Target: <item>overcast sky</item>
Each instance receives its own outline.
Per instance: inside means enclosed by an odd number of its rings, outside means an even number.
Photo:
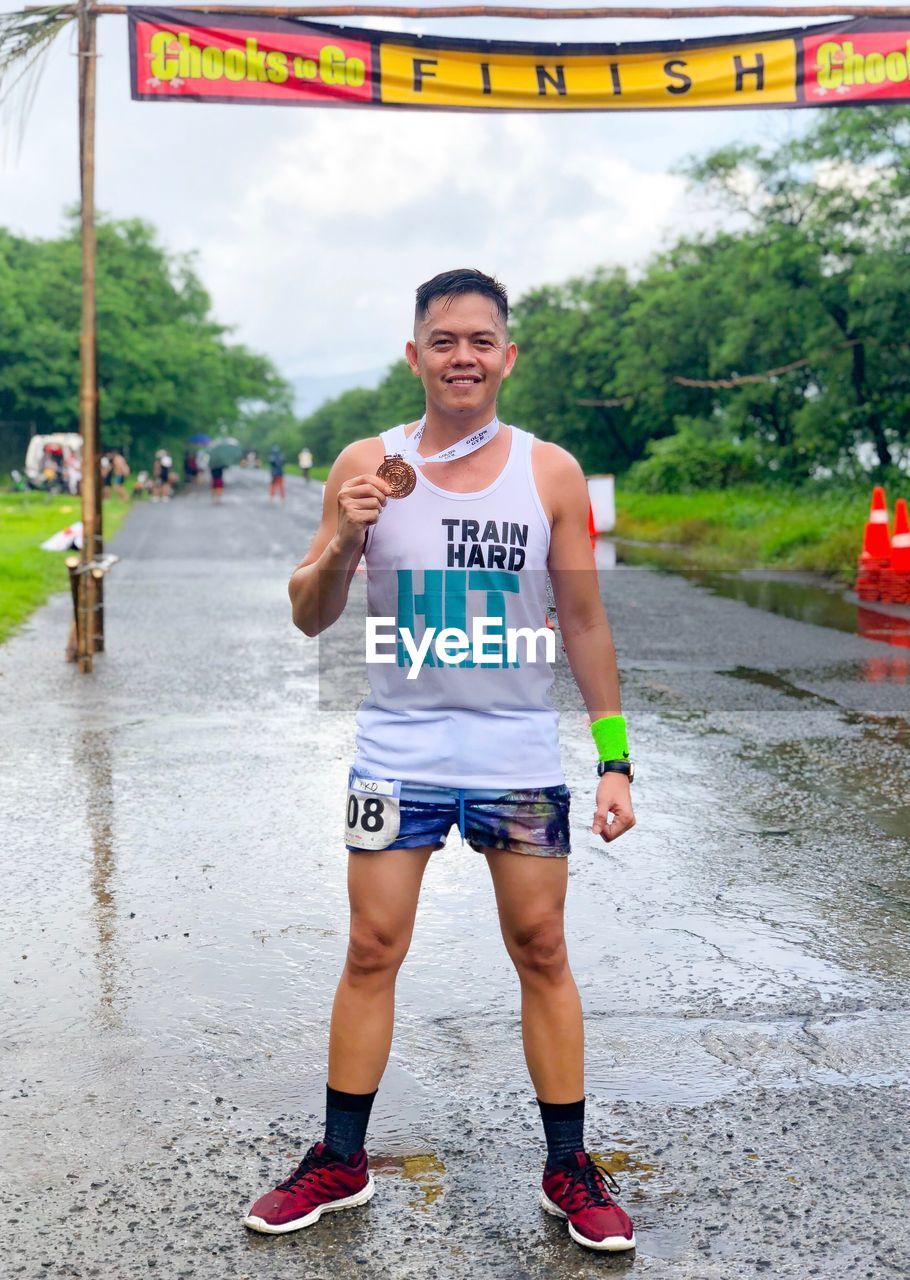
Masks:
[[[234,327],[238,338],[271,356],[286,376],[326,376],[376,368],[399,356],[408,333],[415,285],[441,270],[468,265],[499,275],[515,300],[531,285],[559,281],[600,264],[640,264],[652,251],[710,217],[671,169],[685,156],[733,141],[775,140],[806,125],[810,112],[705,112],[543,116],[422,113],[130,101],[126,18],[108,16],[100,20],[97,207],[111,216],[148,218],[171,249],[197,251],[197,268],[213,299],[217,319]],[[21,147],[7,114],[0,172],[0,222],[19,233],[46,237],[59,232],[63,209],[77,200],[76,65],[72,27],[48,55]],[[529,40],[638,40],[761,29],[758,20],[718,23],[466,21],[384,23],[403,30]]]

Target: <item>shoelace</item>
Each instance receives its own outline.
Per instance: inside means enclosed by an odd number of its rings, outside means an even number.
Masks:
[[[307,1175],[324,1166],[325,1162],[320,1156],[316,1154],[314,1145],[306,1154],[303,1159],[291,1175],[284,1181],[280,1183],[276,1189],[281,1190],[293,1190],[297,1182]]]
[[[610,1171],[598,1158],[589,1155],[587,1163],[568,1175],[574,1193],[582,1185],[595,1204],[610,1206],[616,1204],[609,1192],[620,1193],[620,1188]]]

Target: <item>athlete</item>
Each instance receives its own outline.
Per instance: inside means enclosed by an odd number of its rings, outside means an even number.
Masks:
[[[423,872],[453,824],[490,866],[504,943],[520,980],[524,1052],[541,1113],[548,1153],[540,1193],[542,1208],[567,1221],[572,1239],[595,1250],[634,1249],[633,1223],[609,1192],[618,1190],[607,1171],[584,1150],[583,1017],[568,960],[563,925],[569,851],[569,794],[560,764],[557,714],[549,701],[552,665],[500,642],[511,627],[542,628],[547,609],[546,580],[552,581],[563,645],[592,722],[598,779],[591,832],[608,842],[635,825],[629,792],[632,775],[610,628],[601,602],[587,528],[588,496],[583,472],[570,454],[496,418],[497,395],[518,354],[509,336],[507,293],[497,281],[475,270],[441,274],[418,288],[414,332],[405,353],[427,396],[424,419],[351,444],[338,456],[326,483],[322,521],[307,556],[292,574],[289,587],[294,623],[312,637],[339,619],[361,554],[367,563],[368,619],[396,620],[398,631],[369,670],[371,691],[357,713],[357,751],[349,774],[346,835],[351,919],[346,961],[334,1000],[330,1032],[325,1133],[288,1178],[255,1202],[243,1222],[256,1231],[280,1234],[313,1224],[326,1211],[362,1205],[375,1192],[364,1144],[371,1108],[390,1053],[396,976],[409,948]],[[500,640],[475,651],[463,645],[480,616]],[[446,632],[434,650],[424,646],[427,635]]]

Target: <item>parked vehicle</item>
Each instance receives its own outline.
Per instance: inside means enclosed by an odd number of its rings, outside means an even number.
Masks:
[[[27,483],[31,489],[52,493],[75,493],[78,489],[78,480],[81,475],[82,437],[77,433],[60,432],[47,435],[37,435],[32,437],[27,447],[24,465]]]

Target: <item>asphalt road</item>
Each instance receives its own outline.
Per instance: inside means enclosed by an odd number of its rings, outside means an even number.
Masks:
[[[584,707],[562,660],[557,680],[567,778],[573,791],[573,848],[568,918],[570,953],[586,1010],[589,1145],[613,1162],[640,1241],[634,1259],[601,1258],[580,1250],[535,1202],[544,1146],[520,1047],[517,983],[500,943],[485,862],[453,834],[428,871],[412,952],[400,978],[396,1040],[369,1137],[379,1191],[370,1205],[286,1238],[251,1236],[239,1222],[252,1199],[287,1174],[320,1130],[329,1006],[344,952],[346,912],[342,803],[361,676],[355,606],[332,635],[331,661],[291,626],[285,585],[316,525],[320,486],[289,478],[286,507],[268,507],[265,476],[233,470],[220,509],[203,492],[135,509],[113,548],[123,557],[108,581],[107,651],[88,678],[63,663],[70,601],[56,596],[0,653],[3,916],[0,922],[0,1189],[4,1276],[194,1277],[198,1280],[437,1280],[558,1280],[614,1271],[662,1280],[906,1276],[910,1271],[907,1189],[910,1056],[910,675],[906,656],[884,644],[767,613],[651,570],[621,568],[602,574],[638,766],[636,830],[607,848],[588,834],[594,787]]]

